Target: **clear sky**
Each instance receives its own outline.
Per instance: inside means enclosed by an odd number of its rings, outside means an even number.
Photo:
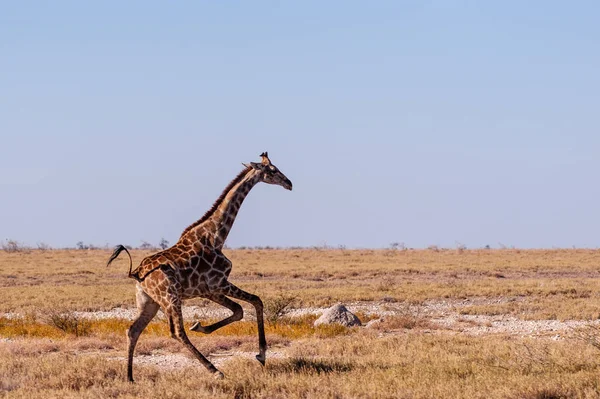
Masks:
[[[273,162],[294,182],[293,192],[261,183],[247,197],[229,238],[228,245],[387,247],[391,242],[403,242],[409,247],[502,245],[520,247],[600,247],[600,2],[596,1],[268,1],[58,1],[54,2],[6,1],[0,3],[0,239],[14,239],[30,245],[74,246],[78,241],[100,245],[156,243],[163,237],[174,243],[186,226],[200,217],[242,167],[241,162],[258,161],[260,152],[268,151]]]

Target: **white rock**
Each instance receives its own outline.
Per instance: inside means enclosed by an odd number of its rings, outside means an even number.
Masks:
[[[361,322],[358,317],[348,310],[343,304],[337,304],[326,310],[314,323],[314,327],[315,326],[326,324],[338,324],[350,327],[351,326],[360,326]]]

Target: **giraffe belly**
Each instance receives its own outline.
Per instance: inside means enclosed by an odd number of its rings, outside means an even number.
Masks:
[[[187,281],[183,282],[182,287],[182,299],[188,299],[198,297],[206,296],[210,291],[207,283],[205,279],[199,277],[196,279],[193,278]]]
[[[205,272],[201,274],[196,271],[191,273],[190,277],[181,280],[182,288],[182,299],[190,299],[190,298],[207,296],[221,291],[221,289],[227,285],[227,276],[221,271],[213,270],[211,274],[206,276]]]
[[[197,288],[193,289],[187,289],[181,294],[182,299],[190,299],[200,297],[207,297],[209,293],[209,291],[208,290],[204,290]]]

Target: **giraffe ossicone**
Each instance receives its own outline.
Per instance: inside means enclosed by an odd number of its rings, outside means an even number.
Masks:
[[[263,152],[260,163],[252,162],[233,179],[208,211],[197,221],[193,223],[184,230],[180,238],[172,247],[144,258],[136,269],[132,270],[132,260],[129,251],[122,245],[117,246],[109,260],[107,266],[124,250],[129,256],[130,261],[129,276],[136,280],[136,298],[139,314],[127,332],[128,342],[128,380],[133,381],[132,367],[134,350],[140,335],[161,308],[167,318],[171,335],[189,349],[196,358],[217,378],[223,375],[191,342],[185,332],[181,308],[183,300],[198,297],[204,297],[224,306],[234,312],[231,316],[207,326],[203,326],[197,321],[190,330],[208,334],[243,317],[243,308],[231,298],[251,303],[256,311],[258,330],[259,352],[255,357],[261,364],[265,365],[267,345],[264,331],[263,304],[259,297],[244,291],[229,282],[228,278],[232,268],[232,263],[221,251],[243,201],[253,187],[260,182],[278,185],[292,191],[292,182],[270,161],[267,152]]]

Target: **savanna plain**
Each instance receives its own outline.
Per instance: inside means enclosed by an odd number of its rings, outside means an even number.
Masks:
[[[254,360],[258,344],[254,309],[243,302],[244,319],[207,335],[187,331],[193,343],[225,374],[225,379],[216,380],[171,337],[161,312],[140,337],[134,360],[135,384],[126,382],[126,330],[135,316],[135,282],[127,277],[128,261],[125,256],[106,268],[110,250],[30,250],[0,251],[0,397],[15,398],[346,398],[599,398],[600,390],[600,250],[441,249],[434,247],[420,250],[394,248],[377,250],[314,249],[230,249],[224,251],[234,264],[230,280],[244,290],[260,295],[265,305],[268,347],[266,367]],[[229,313],[203,298],[185,302],[186,328],[199,319],[203,324],[225,318]],[[341,302],[362,320],[362,327],[312,324],[326,308]],[[134,264],[152,251],[132,250]]]

